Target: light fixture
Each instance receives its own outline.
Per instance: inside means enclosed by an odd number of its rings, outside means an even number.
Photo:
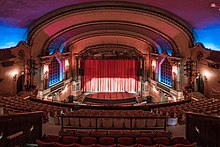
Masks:
[[[220,10],[220,6],[213,2],[210,4],[211,9],[212,8],[217,8],[219,12]]]
[[[172,67],[172,71],[173,75],[176,75],[177,74],[177,70],[178,70],[176,65],[173,65]]]
[[[214,2],[210,4],[210,7],[214,8],[215,6],[216,8],[216,4]]]
[[[65,61],[65,69],[68,70],[69,66],[69,60],[67,58]]]
[[[45,64],[43,67],[43,73],[45,73],[43,74],[48,73],[49,69],[48,65]]]
[[[13,71],[12,73],[11,71],[11,74],[13,78],[13,79],[15,82],[18,74],[18,72],[17,71]]]
[[[17,74],[16,73],[13,77],[14,81],[16,81]]]
[[[156,67],[156,62],[153,58],[152,63],[152,68],[155,69]]]
[[[210,72],[208,71],[204,71],[204,80],[208,81],[207,80],[209,76],[210,78]]]

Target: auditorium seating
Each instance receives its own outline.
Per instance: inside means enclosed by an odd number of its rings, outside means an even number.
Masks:
[[[5,115],[0,115],[0,147],[8,147],[21,146],[27,143],[33,143],[39,138],[42,136],[42,112],[38,112],[32,112],[15,114]]]
[[[115,138],[111,137],[100,137],[99,142],[100,145],[114,145],[116,143]]]
[[[137,138],[136,139],[136,143],[144,145],[153,145],[152,139],[149,137],[139,137]]]
[[[64,144],[68,144],[77,143],[79,142],[79,138],[74,136],[63,136],[62,141]]]
[[[29,99],[24,99],[24,97],[20,96],[13,96],[6,97],[0,96],[0,107],[4,108],[6,114],[12,114],[26,112],[43,111],[43,121],[45,122],[49,120],[51,124],[59,124],[60,121],[57,119],[59,119],[58,117],[61,113],[62,112],[66,112],[70,111],[70,109],[66,107],[51,105],[41,103],[32,101]]]
[[[177,123],[181,124],[185,124],[185,112],[190,111],[203,114],[219,116],[220,114],[220,100],[212,98],[210,99],[201,99],[198,101],[191,100],[193,101],[186,103],[177,105],[167,106],[152,109],[152,113],[141,110],[133,110],[131,114],[131,110],[126,112],[125,110],[106,110],[106,111],[90,109],[81,109],[70,113],[74,116],[76,115],[79,116],[81,115],[85,116],[102,116],[110,114],[114,116],[120,115],[121,116],[148,116],[154,114],[162,116],[166,116],[168,125],[176,125]],[[4,113],[6,114],[26,112],[43,111],[43,122],[49,121],[50,124],[54,124],[61,125],[61,116],[60,118],[62,112],[67,112],[66,115],[71,111],[70,108],[63,106],[58,106],[46,104],[29,100],[30,99],[24,99],[22,96],[6,97],[0,96],[0,107],[4,107]],[[82,118],[81,124],[78,118],[64,118],[63,124],[67,126],[72,126],[84,128],[95,128],[95,120],[91,118]],[[115,121],[112,117],[110,120],[103,119],[98,123],[99,127],[109,128],[114,127],[115,129],[120,128],[129,128],[129,119],[123,119]],[[161,120],[156,120],[151,119],[146,121],[142,119],[133,120],[133,127],[139,128],[143,128],[144,125],[153,126],[162,126],[164,122]]]
[[[61,140],[60,136],[54,135],[46,135],[46,140],[49,142],[60,142],[60,138]]]
[[[54,147],[55,146],[55,142],[47,142],[39,140],[36,140],[36,145],[37,143],[39,147]]]
[[[186,138],[182,137],[174,137],[167,135],[167,137],[160,137],[161,134],[170,134],[170,132],[164,131],[152,131],[147,133],[152,133],[151,137],[144,137],[140,135],[144,131],[130,131],[129,136],[126,136],[125,132],[121,130],[121,134],[116,136],[112,135],[117,132],[110,130],[112,131],[102,131],[101,133],[105,134],[109,134],[107,136],[103,137],[96,137],[92,136],[92,131],[94,134],[94,130],[89,132],[91,133],[87,134],[89,136],[75,136],[79,134],[75,133],[75,134],[71,136],[68,136],[69,137],[69,138],[74,137],[73,141],[78,141],[74,143],[73,142],[65,143],[64,138],[67,137],[67,136],[61,136],[62,139],[58,142],[53,142],[55,147],[57,146],[59,147],[80,146],[80,147],[85,146],[110,147],[108,146],[126,147],[124,146],[130,147],[134,146],[135,147],[139,146],[144,147],[148,146],[147,147],[151,146],[160,147],[172,146],[175,147],[180,146],[195,147],[196,143],[190,143]],[[40,143],[45,142],[45,144],[49,143],[42,139]],[[137,132],[140,134],[137,136]],[[38,144],[39,141],[35,142]]]
[[[178,119],[178,123],[183,124],[185,124],[186,119],[185,117],[185,113],[190,111],[192,112],[204,114],[215,116],[220,116],[220,100],[218,99],[211,98],[209,99],[201,99],[197,101],[193,100],[191,102],[183,104],[171,106],[169,106],[157,108],[152,109],[152,113],[153,112],[156,114],[166,116],[169,123],[169,125],[175,125],[174,119],[173,120],[169,120],[169,118],[177,118]]]

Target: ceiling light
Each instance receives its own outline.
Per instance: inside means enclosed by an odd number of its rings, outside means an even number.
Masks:
[[[217,6],[216,5],[215,3],[211,3],[210,6],[211,7],[213,8]]]
[[[213,3],[210,4],[210,7],[213,8],[217,8],[219,12],[220,10],[220,5],[217,5],[217,4],[213,2]]]

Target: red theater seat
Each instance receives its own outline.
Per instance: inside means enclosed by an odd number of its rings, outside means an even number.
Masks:
[[[183,144],[176,144],[175,147],[196,147],[196,143],[191,143],[193,144],[187,144],[189,145]]]
[[[56,135],[46,135],[46,140],[49,142],[60,142],[61,137]]]
[[[117,147],[117,145],[116,144],[108,145],[96,144],[96,147]]]
[[[75,147],[75,143],[73,144],[65,144],[55,143],[55,147]]]
[[[115,140],[115,138],[111,137],[101,137],[99,140],[99,144],[104,145],[112,145],[116,143]]]
[[[87,143],[87,145],[81,144],[76,143],[75,146],[76,147],[96,147],[96,144],[92,144],[88,145]]]
[[[172,143],[175,144],[190,144],[188,140],[184,137],[174,137],[172,138],[171,139]]]
[[[84,145],[91,145],[97,143],[97,141],[95,137],[82,137],[81,140],[81,144]]]
[[[158,144],[152,145],[146,145],[138,144],[138,147],[158,147]]]
[[[53,142],[45,142],[38,140],[36,140],[36,145],[37,143],[39,147],[55,147],[55,143]]]
[[[61,141],[65,144],[79,143],[78,142],[79,138],[74,136],[64,136],[62,140],[64,141]]]
[[[123,145],[133,145],[134,143],[133,138],[129,137],[119,137],[118,140],[118,144]]]
[[[151,138],[147,137],[138,137],[140,138],[136,138],[136,143],[144,145],[152,145],[153,143]]]
[[[130,145],[126,145],[118,144],[117,147],[137,147],[137,144]]]
[[[176,147],[176,145],[165,145],[159,144],[158,147]]]
[[[169,138],[165,137],[158,137],[153,139],[155,144],[169,145],[171,144],[171,140],[170,142]]]

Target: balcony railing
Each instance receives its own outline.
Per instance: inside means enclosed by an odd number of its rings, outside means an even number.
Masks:
[[[166,130],[166,117],[160,116],[144,116],[138,117],[124,116],[121,117],[117,116],[76,116],[66,115],[62,115],[61,118],[61,124],[62,130],[67,129],[93,129],[98,130],[102,129],[107,130]]]

